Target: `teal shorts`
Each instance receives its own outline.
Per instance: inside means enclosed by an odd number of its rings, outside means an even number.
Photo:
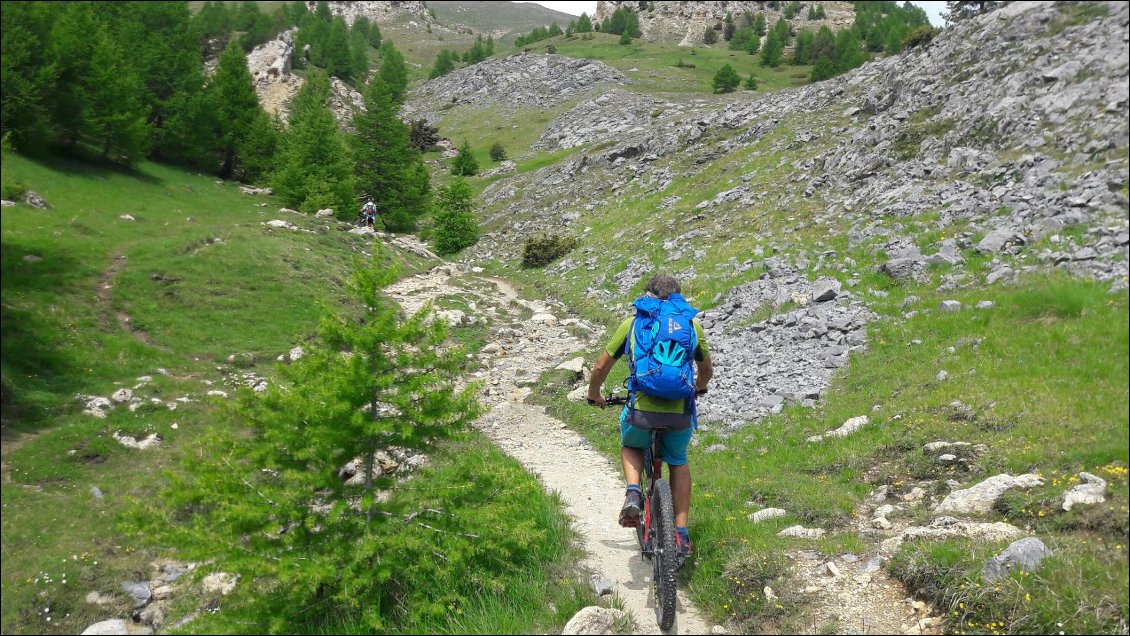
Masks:
[[[682,430],[670,430],[662,432],[660,440],[660,458],[670,466],[681,466],[687,464],[687,451],[693,431],[690,427]],[[621,433],[621,443],[622,447],[641,449],[648,449],[651,443],[650,430],[638,428],[626,422],[623,416],[620,423]]]

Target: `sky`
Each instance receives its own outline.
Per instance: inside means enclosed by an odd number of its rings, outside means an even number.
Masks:
[[[535,3],[564,13],[579,16],[583,11],[591,16],[595,12],[597,1],[540,1]],[[915,1],[911,3],[925,9],[933,26],[943,26],[943,21],[940,13],[945,10],[945,1]]]

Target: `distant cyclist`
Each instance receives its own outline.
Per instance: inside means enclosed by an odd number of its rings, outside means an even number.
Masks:
[[[377,213],[377,207],[372,198],[368,196],[365,203],[362,207],[360,211],[361,220],[364,226],[375,227],[375,220]]]
[[[647,282],[644,296],[635,301],[636,316],[623,321],[594,365],[588,392],[588,402],[602,407],[607,403],[600,390],[611,368],[624,353],[628,353],[634,379],[638,366],[643,363],[639,343],[674,354],[674,365],[686,365],[687,377],[694,377],[694,386],[685,388],[690,397],[682,399],[666,399],[648,394],[644,387],[649,382],[636,380],[636,388],[629,384],[633,402],[621,414],[621,457],[627,486],[625,500],[619,519],[620,526],[636,527],[643,507],[643,496],[640,489],[645,450],[650,444],[650,429],[664,429],[660,456],[670,467],[676,531],[687,556],[693,550],[688,529],[692,479],[686,457],[695,418],[694,397],[705,392],[714,371],[701,324],[693,317],[697,312],[682,298],[678,281],[671,276],[654,276]],[[680,343],[689,344],[694,351],[687,351]],[[688,366],[697,362],[697,374]],[[653,351],[641,352],[652,356]]]

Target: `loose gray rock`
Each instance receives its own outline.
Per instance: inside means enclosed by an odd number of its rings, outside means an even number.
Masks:
[[[777,508],[766,508],[753,513],[752,513],[747,517],[751,522],[756,524],[769,519],[786,516],[787,512],[783,509]]]
[[[936,380],[939,382],[945,381],[948,377],[948,372],[944,370],[940,370],[936,375]]]
[[[94,499],[99,502],[102,502],[104,498],[103,492],[96,486],[92,486],[89,492]]]
[[[934,508],[934,512],[940,514],[984,514],[990,512],[994,503],[1006,491],[1010,489],[1017,489],[1026,490],[1042,485],[1045,479],[1035,474],[1025,474],[1017,476],[1006,474],[1001,474],[989,478],[967,489],[953,491],[939,504]]]
[[[782,537],[813,538],[822,538],[826,533],[825,529],[818,528],[806,528],[801,525],[794,525],[778,532],[777,536]]]
[[[1101,478],[1086,472],[1080,472],[1078,476],[1081,482],[1071,488],[1065,493],[1062,507],[1063,511],[1070,511],[1075,505],[1082,504],[1088,505],[1105,502],[1105,492],[1107,488],[1107,482]]]
[[[995,304],[993,301],[983,300],[978,302],[975,306],[976,309],[983,310],[994,308]]]
[[[958,301],[954,300],[944,300],[940,305],[940,310],[949,313],[958,312],[962,309],[962,304]]]
[[[562,632],[563,635],[603,635],[611,632],[615,622],[627,615],[622,610],[595,606],[590,606],[582,609],[567,622]]]
[[[1027,537],[1014,542],[998,555],[988,560],[983,569],[983,576],[986,581],[992,581],[1007,576],[1011,570],[1017,567],[1025,571],[1034,572],[1040,564],[1050,553],[1041,540],[1035,537]]]
[[[953,538],[966,538],[977,541],[990,542],[1019,538],[1023,533],[1019,528],[1003,522],[986,523],[962,521],[947,515],[936,519],[928,526],[910,526],[898,535],[882,542],[880,546],[880,552],[885,555],[893,554],[906,541],[920,540],[937,541]]]
[[[824,302],[834,300],[840,291],[841,287],[841,283],[837,280],[833,278],[822,278],[813,283],[812,298],[813,302]]]
[[[614,591],[615,586],[615,582],[599,574],[595,573],[590,576],[590,587],[596,596],[602,596],[610,594]]]
[[[869,417],[865,415],[851,418],[838,428],[827,432],[821,435],[817,435],[807,438],[807,442],[818,442],[828,438],[837,437],[845,437],[859,430],[869,422]]]
[[[139,582],[123,582],[121,585],[122,590],[132,599],[136,607],[142,607],[149,603],[152,597],[152,593],[149,583],[145,581]]]
[[[83,636],[132,636],[149,635],[155,633],[151,627],[120,619],[112,619],[93,624],[86,628],[82,633]]]

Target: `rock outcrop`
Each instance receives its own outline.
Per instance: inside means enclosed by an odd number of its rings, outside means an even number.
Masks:
[[[675,42],[682,46],[701,46],[706,29],[712,29],[721,24],[728,12],[736,18],[744,13],[764,13],[771,26],[782,16],[783,2],[775,9],[764,2],[746,1],[730,1],[656,2],[643,3],[630,0],[599,1],[592,21],[599,24],[609,18],[616,9],[621,8],[638,12],[641,36],[648,41]],[[807,19],[807,11],[802,11],[790,21],[796,29],[806,28],[814,29],[825,24],[836,31],[853,25],[855,14],[853,6],[850,2],[820,2],[824,6],[827,17],[823,20],[813,21]]]

